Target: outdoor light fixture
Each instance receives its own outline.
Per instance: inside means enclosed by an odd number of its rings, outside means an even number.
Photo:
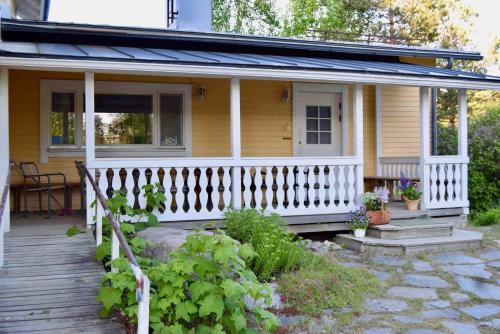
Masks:
[[[287,103],[289,100],[289,89],[288,87],[283,90],[281,99],[283,103]]]
[[[198,99],[201,101],[203,101],[205,97],[206,89],[205,84],[204,86],[203,84],[198,87]]]

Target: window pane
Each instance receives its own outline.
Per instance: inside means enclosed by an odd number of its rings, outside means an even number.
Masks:
[[[307,144],[318,144],[318,133],[316,132],[307,132]]]
[[[182,135],[183,111],[183,96],[180,94],[160,94],[160,145],[165,146],[178,146],[183,145]]]
[[[331,127],[331,120],[329,119],[321,119],[320,122],[320,130],[323,131],[330,131]]]
[[[320,132],[320,144],[331,144],[331,133],[329,132]]]
[[[68,144],[75,144],[75,93],[58,93],[54,92],[52,96],[51,125],[51,142],[53,145]]]
[[[306,106],[306,116],[309,117],[313,118],[316,117],[317,119],[318,115],[318,107],[316,106]]]
[[[151,95],[132,95],[110,94],[95,94],[95,124],[96,144],[152,144],[152,124],[153,108],[152,110],[153,99]]]
[[[320,118],[331,118],[331,107],[329,106],[321,106],[323,107],[319,107],[320,114]]]
[[[307,119],[307,130],[309,131],[313,131],[318,130],[318,119]]]

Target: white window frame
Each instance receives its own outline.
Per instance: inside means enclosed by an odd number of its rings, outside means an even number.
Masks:
[[[95,94],[108,94],[153,95],[152,144],[126,144],[96,145],[96,157],[192,157],[192,86],[188,84],[174,84],[131,82],[95,81]],[[83,145],[83,118],[84,80],[40,80],[40,159],[41,163],[47,163],[49,157],[85,157],[85,145]],[[70,92],[75,93],[75,145],[52,145],[51,138],[51,125],[50,121],[52,92]],[[160,94],[183,94],[182,141],[183,145],[177,146],[160,146],[160,131],[159,127],[160,121]]]

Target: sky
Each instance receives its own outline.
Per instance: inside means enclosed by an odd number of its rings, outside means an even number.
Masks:
[[[49,14],[49,20],[54,21],[99,24],[161,28],[166,26],[166,0],[51,0],[51,6]],[[500,0],[462,0],[466,3],[471,5],[479,15],[476,21],[475,28],[471,36],[476,49],[483,54],[487,52],[490,47],[493,40],[494,36],[500,36],[500,25],[499,21],[500,5]],[[286,9],[287,0],[276,0],[277,6],[282,10]],[[500,75],[500,71],[497,65],[489,69],[490,74]]]

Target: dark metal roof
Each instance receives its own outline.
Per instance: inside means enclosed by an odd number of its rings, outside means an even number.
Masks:
[[[217,51],[294,56],[304,56],[345,59],[384,61],[398,61],[398,57],[454,58],[458,59],[481,60],[482,56],[477,52],[457,50],[377,44],[369,44],[346,42],[329,42],[309,40],[245,35],[215,32],[194,32],[159,29],[123,27],[83,24],[9,20],[1,20],[1,37],[5,41],[53,43],[88,44],[94,45],[151,48],[160,48],[207,51]]]
[[[167,49],[127,47],[114,47],[108,46],[44,43],[10,42],[2,41],[0,45],[0,57],[44,58],[55,59],[73,59],[103,61],[118,61],[122,62],[178,64],[254,68],[291,69],[318,71],[337,71],[394,75],[420,76],[472,80],[482,80],[500,83],[500,78],[483,74],[410,64],[324,58],[318,57],[314,58],[308,57],[267,55],[244,53],[236,53]]]

